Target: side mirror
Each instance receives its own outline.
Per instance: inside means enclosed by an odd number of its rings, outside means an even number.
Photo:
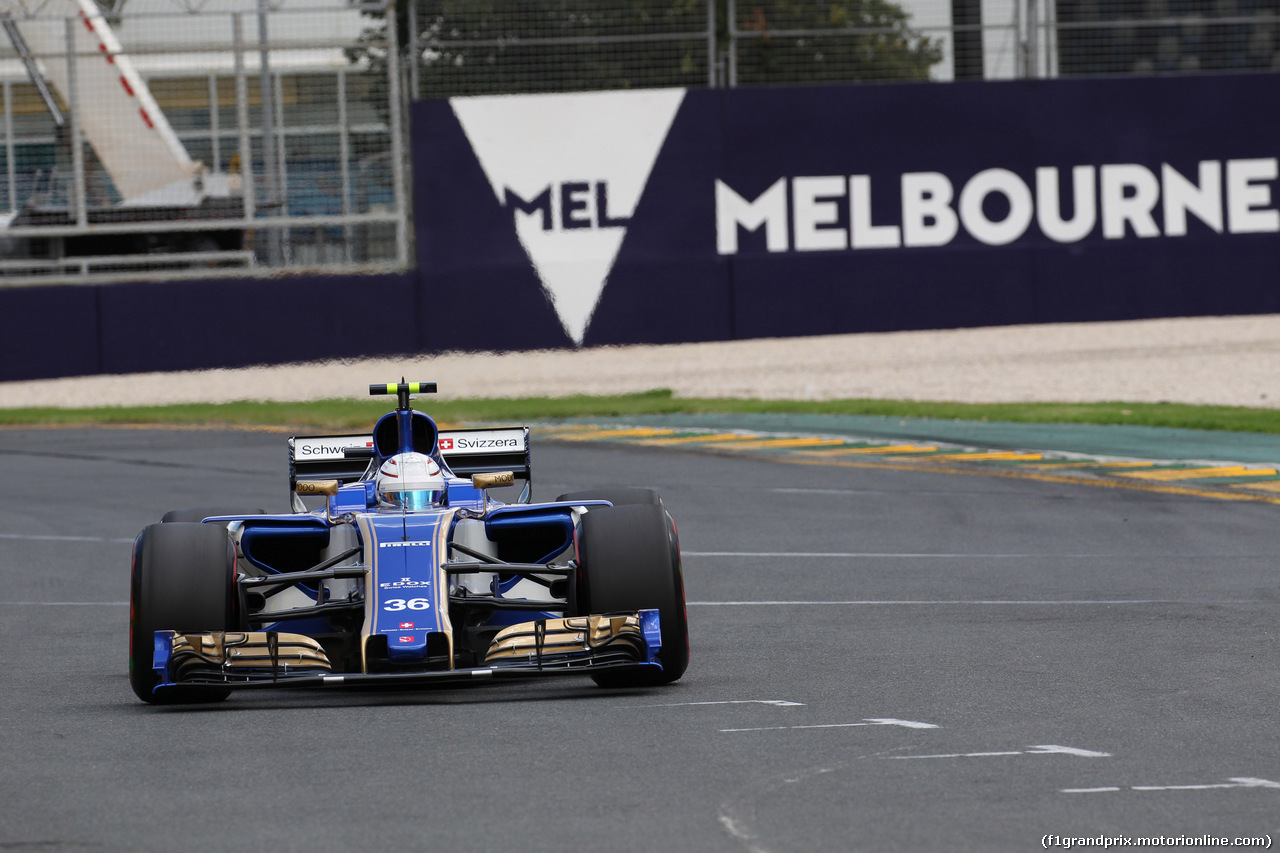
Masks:
[[[507,471],[502,472],[496,472],[476,474],[472,476],[472,484],[475,489],[480,490],[485,490],[492,488],[511,486],[515,484],[515,477],[513,472]]]

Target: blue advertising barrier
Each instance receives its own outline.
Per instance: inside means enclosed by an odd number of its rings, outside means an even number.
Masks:
[[[691,91],[671,90],[470,98],[414,104],[412,118],[417,271],[399,275],[0,289],[0,379],[199,368],[380,354],[672,342],[991,325],[1279,312],[1280,126],[1267,109],[1280,98],[1280,74]]]
[[[1271,282],[1280,256],[1280,198],[1276,193],[1280,127],[1263,107],[1280,95],[1280,75],[614,93],[464,99],[416,105],[414,142],[419,153],[418,240],[429,287],[496,287],[502,299],[545,297],[562,321],[558,330],[543,311],[529,321],[523,346],[596,345],[1278,311],[1280,292]]]
[[[49,286],[0,289],[0,380],[25,380],[69,376],[187,370],[397,354],[422,350],[415,314],[419,292],[411,274],[376,276],[303,276],[274,279],[219,279],[73,287]],[[376,312],[369,306],[389,306]]]
[[[1280,94],[1280,76],[1026,82],[850,90],[833,99],[819,89],[742,91],[724,102],[731,151],[718,175],[720,249],[733,259],[734,335],[744,337],[1280,311],[1280,293],[1272,282],[1280,252],[1280,197],[1275,194],[1280,126],[1257,107]],[[773,186],[779,197],[763,225],[747,233],[741,212]],[[775,246],[767,246],[768,227],[776,225]]]

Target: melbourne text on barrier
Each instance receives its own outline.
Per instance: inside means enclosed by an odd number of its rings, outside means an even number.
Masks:
[[[1031,182],[1011,170],[991,167],[965,180],[957,195],[953,179],[939,172],[901,173],[899,222],[873,222],[871,175],[782,177],[754,198],[744,197],[723,180],[715,180],[717,247],[720,254],[737,254],[742,233],[764,231],[764,248],[770,252],[931,247],[947,245],[963,230],[979,242],[999,247],[1021,239],[1035,223],[1042,235],[1057,243],[1076,243],[1098,232],[1106,240],[1185,236],[1192,218],[1218,234],[1280,233],[1280,211],[1272,208],[1271,182],[1280,175],[1276,158],[1201,161],[1193,178],[1164,163],[1157,170],[1138,164],[1079,165],[1071,168],[1066,188],[1058,167],[1038,167]]]

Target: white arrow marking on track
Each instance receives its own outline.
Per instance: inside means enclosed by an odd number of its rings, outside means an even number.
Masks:
[[[1118,792],[1124,790],[1147,792],[1162,791],[1189,791],[1244,788],[1257,788],[1280,789],[1280,782],[1252,777],[1232,777],[1225,783],[1192,784],[1182,785],[1149,785],[1121,787],[1115,786],[1088,788],[1075,788],[1059,789],[1063,793],[1089,793]]]
[[[1111,753],[1094,751],[1070,747],[1054,745],[1038,745],[1029,747],[1029,754],[1064,754],[1082,757],[1110,757]]]
[[[965,753],[919,755],[905,755],[883,756],[892,759],[932,759],[1009,756],[1024,755],[1043,755],[1056,754],[1092,758],[1112,757],[1110,753],[1055,745],[1039,745],[1030,747],[1026,750],[1006,751],[992,751]]]
[[[879,725],[887,725],[918,729],[927,729],[940,728],[934,724],[890,718],[866,718],[868,723]]]
[[[915,729],[931,729],[940,727],[934,724],[888,718],[867,718],[859,722],[828,724],[818,724],[787,726],[776,726],[720,729],[721,733],[783,730],[816,729],[875,726],[897,726]]]

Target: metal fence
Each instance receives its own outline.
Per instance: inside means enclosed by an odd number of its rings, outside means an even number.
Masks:
[[[715,85],[716,28],[715,5],[704,0],[509,0],[505,2],[433,2],[429,0],[403,0],[408,55],[418,60],[410,63],[410,88],[415,97],[443,97],[457,95]]]
[[[409,98],[662,87],[704,87],[1278,70],[1280,66],[1280,0],[613,0],[0,0],[0,285],[89,279],[260,274],[282,270],[402,269],[411,263],[404,106]]]
[[[500,3],[401,0],[410,91],[420,97],[671,86],[738,86],[972,79],[1044,78],[1075,75],[1177,73],[1280,69],[1280,3],[1275,0],[784,0],[508,0]]]
[[[1057,12],[1059,73],[1077,75],[1228,72],[1280,70],[1280,45],[1276,37],[1280,27],[1280,3],[1270,0],[1097,0],[1061,0]]]
[[[109,9],[89,0],[0,0],[0,96],[4,131],[0,154],[0,284],[120,278],[226,275],[296,269],[359,269],[405,267],[409,259],[401,103],[395,51],[386,50],[387,27],[381,40],[367,27],[383,7],[333,6],[333,0],[119,0]]]

